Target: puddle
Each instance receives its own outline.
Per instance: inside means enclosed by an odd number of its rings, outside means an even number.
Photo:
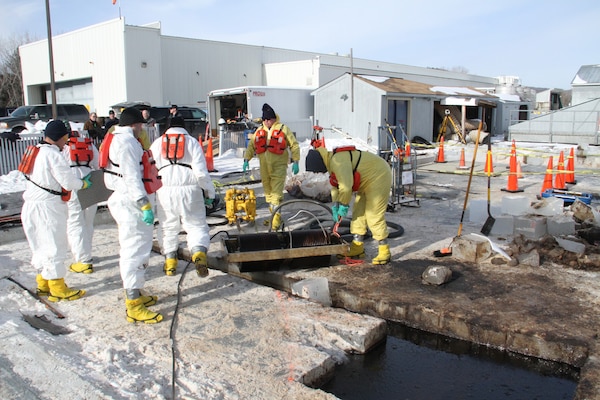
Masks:
[[[385,343],[365,355],[351,355],[349,363],[338,367],[334,378],[321,388],[343,400],[364,399],[448,400],[455,399],[505,399],[532,400],[573,399],[579,377],[579,370],[566,364],[551,362],[493,349],[464,341],[449,338],[390,323],[389,334]]]

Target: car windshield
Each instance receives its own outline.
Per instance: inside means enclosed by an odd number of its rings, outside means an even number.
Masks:
[[[12,117],[28,117],[33,107],[27,106],[21,106],[16,109],[9,115]]]
[[[205,119],[206,117],[206,115],[202,110],[198,109],[193,109],[191,110],[192,116],[192,118],[197,119]]]

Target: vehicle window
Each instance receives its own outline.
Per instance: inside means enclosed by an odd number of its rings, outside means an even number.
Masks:
[[[21,118],[25,117],[29,117],[32,107],[28,106],[21,106],[16,109],[10,114],[13,117],[21,117]]]
[[[30,115],[34,115],[37,114],[38,119],[47,119],[52,118],[52,110],[50,105],[45,105],[43,106],[37,106],[32,108]]]
[[[179,110],[181,114],[181,115],[184,119],[188,119],[192,118],[190,110]]]
[[[64,105],[63,108],[67,118],[72,121],[77,122],[83,122],[87,120],[89,113],[86,107],[82,105]]]
[[[198,109],[193,109],[191,110],[192,118],[197,119],[206,119],[206,115],[202,110]]]

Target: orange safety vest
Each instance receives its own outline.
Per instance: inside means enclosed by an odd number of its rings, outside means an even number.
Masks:
[[[261,128],[255,134],[255,152],[258,154],[264,153],[267,150],[272,153],[280,155],[285,151],[287,144],[284,133],[283,129],[284,125],[281,125],[280,129],[271,131],[271,136],[267,144],[267,131]]]
[[[31,145],[26,148],[26,150],[18,166],[18,170],[24,174],[25,178],[36,186],[52,194],[59,195],[64,202],[69,201],[71,196],[71,191],[68,191],[61,187],[61,191],[56,191],[52,189],[46,188],[42,186],[31,180],[29,176],[33,171],[35,160],[39,152],[39,146],[33,146]]]
[[[142,165],[142,179],[146,192],[150,194],[154,193],[162,186],[162,182],[158,172],[154,158],[153,158],[151,150],[144,150],[140,164]],[[123,175],[117,172],[106,170],[109,161],[113,165],[119,168],[119,165],[110,160],[109,155],[109,151],[114,133],[107,133],[99,149],[99,166],[107,173],[121,177]]]
[[[191,165],[179,162],[179,160],[183,158],[185,154],[185,135],[178,133],[171,133],[167,134],[163,134],[162,138],[161,147],[161,157],[169,161],[171,163],[161,167],[159,170],[167,166],[172,165],[179,165],[191,168]]]
[[[356,165],[353,169],[353,181],[352,190],[353,192],[358,191],[360,184],[360,174],[357,170],[359,164],[363,153],[359,150],[359,157],[358,161]],[[348,151],[350,156],[351,163],[353,162],[352,155],[351,151],[356,151],[355,146],[344,146],[342,147],[338,147],[333,150],[333,155],[343,151]],[[334,187],[338,188],[339,184],[336,177],[334,173],[330,173],[330,184]]]
[[[71,167],[84,166],[89,167],[91,162],[93,158],[93,151],[92,147],[94,144],[90,138],[78,137],[70,137],[68,143],[69,148],[70,152],[70,159],[72,163]]]

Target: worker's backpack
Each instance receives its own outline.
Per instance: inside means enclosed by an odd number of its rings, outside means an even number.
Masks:
[[[93,158],[93,151],[92,146],[95,146],[90,138],[78,137],[70,137],[68,143],[70,155],[70,159],[72,163],[72,166],[89,166]]]
[[[99,167],[103,169],[107,167],[110,160],[109,157],[109,150],[112,140],[115,134],[111,132],[105,135],[99,149]]]
[[[41,147],[31,145],[27,147],[25,152],[18,166],[18,170],[24,174],[25,178],[36,186],[52,194],[59,195],[63,201],[69,201],[71,197],[71,191],[68,191],[61,187],[61,191],[56,191],[42,186],[31,180],[29,175],[33,172],[35,161]]]

